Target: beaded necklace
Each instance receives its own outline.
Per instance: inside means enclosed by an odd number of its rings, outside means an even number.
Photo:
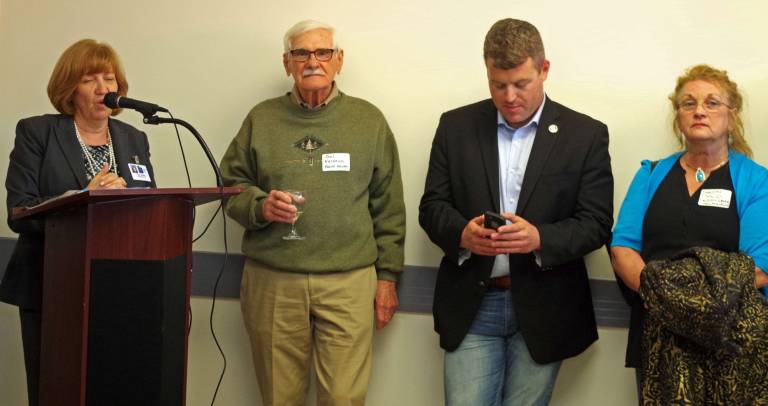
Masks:
[[[90,150],[81,137],[76,121],[74,124],[76,136],[80,146],[88,164],[86,169],[91,179],[101,170],[91,153]],[[115,155],[110,133],[107,126],[108,155],[109,153],[110,165],[109,172],[113,172],[118,175]]]

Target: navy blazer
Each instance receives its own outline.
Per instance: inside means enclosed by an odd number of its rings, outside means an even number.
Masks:
[[[511,294],[520,330],[534,360],[540,363],[549,363],[579,354],[598,338],[588,279],[583,257],[607,242],[613,221],[613,180],[608,149],[608,130],[604,124],[547,99],[542,112],[524,176],[516,213],[537,227],[540,234],[542,266],[537,265],[533,254],[510,255]],[[468,332],[486,292],[494,257],[474,255],[458,266],[461,234],[468,221],[488,210],[499,212],[499,172],[497,130],[497,110],[490,99],[443,113],[432,146],[424,194],[420,202],[419,221],[431,240],[444,251],[437,278],[433,307],[435,329],[440,335],[441,346],[448,351],[455,350]]]
[[[11,220],[11,208],[34,206],[69,190],[82,190],[88,183],[80,145],[77,140],[73,116],[48,114],[20,120],[17,125],[14,148],[11,153],[6,180],[8,223],[11,229],[20,234],[0,285],[0,300],[27,309],[41,309],[44,245],[44,220]],[[146,134],[123,122],[109,118],[109,129],[118,166],[118,173],[125,179],[128,187],[155,187],[154,174],[150,161],[149,147]],[[145,164],[150,174],[151,182],[133,180],[127,163]]]

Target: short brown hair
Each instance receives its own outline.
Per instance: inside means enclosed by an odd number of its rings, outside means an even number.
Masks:
[[[100,43],[91,39],[83,39],[73,44],[64,51],[58,60],[50,77],[47,89],[49,98],[56,110],[63,114],[74,115],[75,109],[72,98],[81,78],[85,75],[108,72],[114,73],[118,86],[117,93],[124,97],[127,93],[128,85],[120,59],[112,47],[105,43]],[[111,115],[117,115],[122,109],[114,109]]]
[[[484,60],[492,59],[495,68],[506,69],[512,69],[523,63],[530,57],[538,70],[542,68],[545,57],[544,46],[539,32],[535,26],[525,21],[508,18],[497,21],[490,29],[485,37],[484,48]]]
[[[728,100],[727,104],[729,108],[729,140],[730,148],[752,158],[752,151],[745,138],[743,121],[740,116],[743,106],[743,98],[736,83],[730,80],[726,70],[720,70],[705,64],[700,64],[688,68],[683,75],[677,78],[677,83],[674,92],[669,96],[674,112],[674,117],[672,128],[681,148],[685,148],[685,139],[679,127],[678,115],[680,98],[680,92],[687,83],[698,80],[707,82],[716,86],[726,93]]]

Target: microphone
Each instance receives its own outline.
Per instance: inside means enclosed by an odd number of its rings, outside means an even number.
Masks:
[[[125,108],[135,110],[147,117],[152,116],[158,112],[169,112],[166,108],[150,103],[122,96],[115,92],[109,92],[104,97],[103,101],[106,106],[113,109],[120,108]]]

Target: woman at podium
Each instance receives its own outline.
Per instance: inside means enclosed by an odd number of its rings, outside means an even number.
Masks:
[[[38,396],[44,243],[44,222],[40,220],[11,220],[12,209],[18,207],[30,207],[73,190],[137,187],[155,187],[154,177],[146,134],[127,124],[112,118],[121,111],[105,107],[103,100],[107,92],[116,92],[122,96],[127,95],[128,85],[120,59],[111,46],[84,38],[65,50],[54,67],[47,90],[50,101],[59,114],[47,114],[23,119],[18,122],[6,180],[8,217],[9,226],[19,236],[0,286],[0,300],[19,307],[29,401],[30,405],[38,405]]]

